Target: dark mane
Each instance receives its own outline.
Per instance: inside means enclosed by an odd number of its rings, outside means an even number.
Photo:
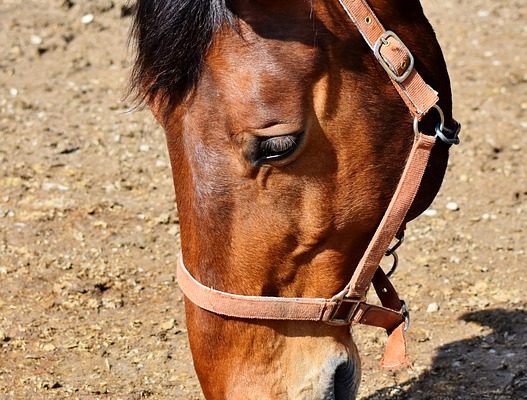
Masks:
[[[200,74],[206,52],[210,45],[216,30],[226,21],[230,20],[230,14],[224,0],[136,0],[134,18],[130,39],[135,51],[135,59],[130,82],[130,94],[140,104],[157,96],[170,107],[174,105],[193,88]]]

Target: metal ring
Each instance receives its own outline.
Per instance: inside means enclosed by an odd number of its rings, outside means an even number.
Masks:
[[[436,104],[433,107],[438,113],[440,117],[440,122],[438,127],[436,130],[438,129],[442,132],[444,130],[445,122],[445,117],[442,109]],[[414,116],[413,127],[414,133],[417,138],[420,134],[419,129],[419,121],[416,116],[415,118]]]
[[[401,236],[398,239],[396,236],[396,243],[392,246],[388,248],[385,254],[385,256],[389,256],[397,250],[404,242],[405,236],[404,231]]]
[[[440,121],[439,128],[442,132],[444,130],[445,122],[445,117],[443,112],[441,108],[437,105],[437,104],[432,107],[436,109],[440,116]]]
[[[406,332],[409,330],[411,322],[409,309],[408,308],[405,301],[403,300],[401,300],[401,312],[404,318],[405,324],[404,332]]]
[[[414,117],[413,125],[413,129],[415,137],[417,138],[419,135],[420,134],[419,129],[419,121],[417,117]]]
[[[459,134],[461,126],[458,122],[455,126],[452,130],[451,128],[444,126],[441,130],[441,126],[439,124],[436,128],[436,138],[438,138],[448,145],[456,145],[460,143]]]
[[[390,255],[393,257],[393,261],[392,265],[390,269],[386,274],[386,277],[390,278],[396,271],[399,263],[399,259],[398,255],[396,251],[392,251]]]

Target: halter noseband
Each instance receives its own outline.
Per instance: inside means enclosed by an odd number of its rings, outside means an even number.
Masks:
[[[395,253],[389,247],[394,237],[405,230],[401,227],[418,191],[433,147],[437,138],[448,145],[460,143],[458,137],[460,125],[454,121],[454,128],[446,128],[442,111],[437,104],[439,100],[437,92],[427,85],[415,69],[413,55],[394,32],[385,30],[375,14],[365,0],[339,0],[340,4],[358,29],[392,82],[414,118],[415,139],[397,188],[383,217],[350,280],[344,289],[330,299],[316,298],[294,298],[238,295],[220,291],[203,285],[190,274],[180,256],[177,271],[178,282],[184,294],[192,303],[205,310],[224,316],[247,319],[319,321],[338,326],[359,323],[384,328],[389,335],[381,365],[387,369],[395,369],[408,363],[404,335],[409,323],[408,310],[379,264],[383,256]],[[436,136],[428,136],[419,131],[419,122],[433,107],[437,110],[441,119],[436,128]],[[372,283],[383,306],[368,304],[366,300],[367,291]]]

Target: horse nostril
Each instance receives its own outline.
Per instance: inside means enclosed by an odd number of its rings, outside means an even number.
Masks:
[[[334,380],[334,396],[335,400],[348,400],[355,399],[356,394],[357,390],[357,383],[354,364],[351,362],[347,362],[339,365],[335,371]]]

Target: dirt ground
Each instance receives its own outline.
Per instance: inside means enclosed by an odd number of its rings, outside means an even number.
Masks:
[[[175,282],[175,266],[178,249],[178,220],[163,134],[147,111],[126,113],[131,104],[122,101],[131,59],[126,44],[130,20],[125,0],[0,0],[0,347],[0,399],[201,399],[200,389],[193,371],[182,312],[182,296]],[[456,116],[464,125],[462,146],[454,149],[447,179],[432,208],[409,228],[409,238],[401,253],[402,265],[394,282],[411,307],[413,322],[410,334],[413,368],[396,374],[381,372],[377,366],[384,337],[368,327],[355,330],[365,367],[360,399],[527,399],[527,308],[525,266],[527,215],[527,6],[524,0],[424,0],[424,6],[437,31],[449,65],[454,88]]]

